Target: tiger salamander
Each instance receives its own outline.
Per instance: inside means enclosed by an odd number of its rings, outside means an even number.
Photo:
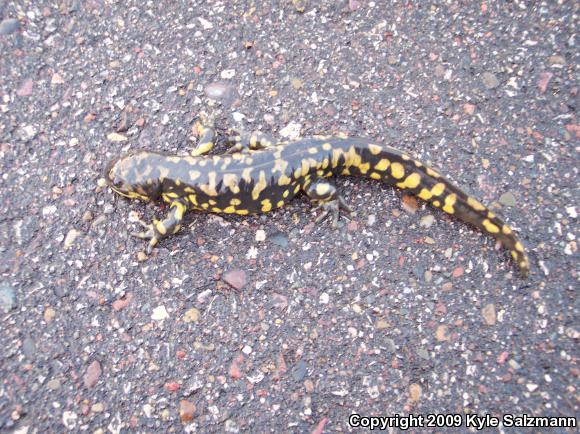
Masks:
[[[330,214],[335,226],[341,209],[350,212],[349,208],[329,178],[335,175],[349,175],[369,178],[393,185],[426,201],[433,206],[492,235],[507,248],[525,278],[529,271],[529,262],[523,246],[509,226],[482,204],[462,191],[434,170],[396,149],[378,145],[370,139],[317,136],[290,142],[276,142],[264,133],[243,133],[229,140],[234,144],[231,150],[221,155],[207,155],[214,146],[215,133],[212,127],[202,127],[198,143],[189,156],[178,156],[144,150],[132,152],[113,160],[105,167],[104,178],[113,191],[125,197],[146,200],[162,199],[170,205],[166,219],[148,224],[140,221],[146,230],[131,235],[149,240],[148,253],[162,239],[179,231],[185,213],[189,210],[205,212],[245,215],[266,212],[282,207],[303,191],[322,211],[317,221]]]

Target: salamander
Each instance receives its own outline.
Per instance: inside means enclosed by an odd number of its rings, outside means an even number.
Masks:
[[[378,144],[371,139],[316,136],[289,142],[278,142],[263,133],[242,133],[229,139],[232,148],[222,155],[208,155],[215,143],[215,132],[212,127],[201,126],[198,144],[188,156],[179,156],[145,150],[134,151],[109,162],[104,171],[104,179],[114,192],[125,197],[146,200],[162,200],[170,205],[165,220],[153,220],[151,225],[139,220],[145,231],[130,234],[149,241],[148,252],[164,238],[179,231],[185,213],[190,210],[204,212],[245,215],[268,212],[285,206],[298,194],[305,193],[321,210],[318,221],[330,214],[335,227],[341,210],[352,212],[330,179],[336,175],[365,177],[395,186],[419,198],[492,236],[507,248],[525,278],[529,273],[529,263],[524,247],[510,227],[484,205],[458,188],[436,171],[396,149]]]

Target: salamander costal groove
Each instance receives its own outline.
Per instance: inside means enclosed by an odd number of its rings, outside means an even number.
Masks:
[[[133,152],[110,161],[104,172],[105,180],[114,192],[126,197],[147,200],[162,200],[170,204],[166,219],[149,224],[141,222],[145,230],[132,235],[149,240],[148,252],[162,239],[179,231],[185,213],[190,210],[206,212],[244,215],[267,212],[284,206],[298,194],[304,193],[322,209],[322,216],[330,215],[335,225],[341,210],[351,211],[331,181],[332,176],[356,176],[374,179],[399,188],[426,201],[431,205],[491,235],[507,248],[524,277],[529,273],[529,262],[523,246],[509,226],[485,206],[459,189],[437,172],[397,149],[379,145],[368,139],[317,136],[290,142],[278,142],[263,133],[241,133],[230,138],[232,149],[223,155],[208,155],[214,145],[215,133],[212,127],[201,126],[199,142],[189,156],[176,156],[145,150]]]

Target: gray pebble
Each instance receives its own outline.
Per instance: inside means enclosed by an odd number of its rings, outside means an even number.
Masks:
[[[483,82],[485,86],[489,89],[493,89],[498,87],[500,83],[496,75],[490,72],[484,72],[483,75]]]
[[[0,310],[6,313],[10,311],[15,306],[16,302],[16,294],[14,290],[10,285],[6,284],[0,284]]]
[[[14,32],[20,28],[20,24],[18,20],[12,18],[8,18],[3,20],[0,22],[0,35],[6,35],[10,34]]]

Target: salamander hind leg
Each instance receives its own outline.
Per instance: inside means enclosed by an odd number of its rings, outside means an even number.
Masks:
[[[195,147],[191,152],[191,156],[199,156],[208,154],[213,148],[215,144],[216,133],[213,125],[213,121],[206,116],[200,116],[200,119],[197,121],[196,126],[198,133],[198,139],[197,143]]]
[[[352,209],[346,204],[344,200],[339,194],[335,186],[326,180],[319,179],[315,181],[306,188],[305,192],[312,201],[318,204],[317,209],[321,209],[321,214],[317,217],[316,222],[320,222],[330,214],[332,218],[332,227],[337,228],[339,216],[341,208],[351,215],[353,214]]]
[[[136,221],[146,229],[142,232],[133,232],[129,234],[138,238],[149,240],[149,243],[147,249],[147,253],[150,254],[155,246],[164,238],[179,231],[185,213],[187,209],[186,205],[180,201],[175,201],[170,204],[170,210],[167,216],[163,221],[155,220],[150,225],[140,220]]]

